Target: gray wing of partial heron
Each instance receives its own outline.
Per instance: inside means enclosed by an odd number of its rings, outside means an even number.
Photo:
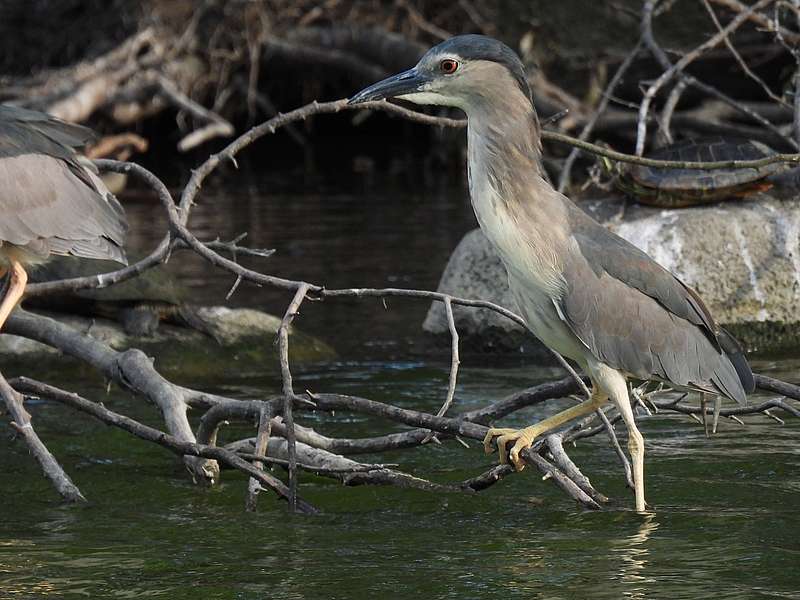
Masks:
[[[66,254],[90,258],[105,258],[127,263],[123,247],[128,225],[122,207],[90,167],[80,163],[74,149],[83,145],[92,137],[91,130],[54,119],[44,114],[8,106],[0,106],[0,244],[11,244],[25,248],[44,257],[49,253]]]
[[[612,233],[571,205],[570,218],[575,243],[564,260],[565,293],[557,303],[558,314],[595,357],[610,366],[642,379],[658,378],[680,386],[721,394],[740,402],[745,402],[745,392],[754,389],[753,375],[737,342],[721,328],[717,327],[697,294],[638,248]]]

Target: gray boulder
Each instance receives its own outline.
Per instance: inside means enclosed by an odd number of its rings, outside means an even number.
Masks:
[[[726,325],[751,348],[766,349],[797,347],[800,343],[800,200],[778,200],[760,195],[756,200],[724,203],[687,209],[666,210],[630,205],[619,219],[621,205],[616,200],[587,202],[581,206],[614,231],[640,248],[699,292],[719,323]],[[459,296],[491,301],[517,311],[508,289],[504,267],[479,229],[465,235],[450,258],[439,285],[439,291]],[[454,307],[454,316],[461,336],[473,347],[515,350],[528,344],[530,338],[517,325],[489,310]],[[424,330],[435,335],[449,336],[443,305],[433,302],[423,325]]]

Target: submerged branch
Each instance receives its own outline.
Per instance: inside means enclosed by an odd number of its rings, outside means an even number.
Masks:
[[[26,377],[21,377],[11,381],[14,388],[22,392],[54,400],[91,415],[104,423],[121,428],[140,438],[157,444],[180,456],[194,456],[221,462],[243,472],[288,501],[290,495],[288,487],[275,477],[257,468],[233,452],[220,447],[203,445],[177,438],[164,432],[142,424],[130,418],[112,411],[102,405],[90,401],[78,395]],[[314,506],[296,497],[297,508],[304,513],[311,514],[319,512]]]
[[[0,394],[5,404],[6,409],[11,419],[11,425],[25,442],[29,450],[39,464],[45,476],[64,500],[68,502],[85,502],[86,499],[36,433],[31,422],[30,414],[24,409],[24,400],[21,394],[11,386],[0,372]]]
[[[46,344],[93,366],[109,380],[114,382],[123,389],[146,398],[160,409],[169,433],[182,442],[194,443],[195,439],[186,414],[187,406],[184,399],[184,390],[168,381],[155,370],[151,361],[142,351],[135,349],[119,352],[87,335],[83,334],[56,320],[17,309],[9,318],[4,326],[4,332],[25,337]],[[190,454],[183,458],[187,468],[198,481],[213,483],[218,479],[218,467],[215,462],[195,454]]]

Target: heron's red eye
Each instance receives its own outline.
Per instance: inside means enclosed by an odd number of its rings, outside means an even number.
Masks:
[[[446,74],[451,74],[455,72],[458,68],[459,64],[458,62],[452,59],[443,59],[440,63],[440,71]]]

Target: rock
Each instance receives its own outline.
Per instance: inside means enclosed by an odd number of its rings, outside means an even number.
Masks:
[[[718,322],[727,326],[751,349],[773,349],[800,346],[800,199],[779,201],[763,195],[751,201],[730,202],[695,208],[666,210],[634,205],[628,207],[622,219],[616,222],[613,215],[618,212],[619,202],[613,200],[582,203],[582,207],[617,233],[640,248],[699,292]],[[487,240],[478,229],[465,236],[452,255],[439,284],[439,291],[459,296],[491,301],[517,311],[508,291],[505,270]],[[517,325],[488,310],[453,307],[460,335],[472,345],[480,348],[495,347],[505,350],[517,349],[527,338]],[[444,309],[440,303],[433,303],[423,325],[425,331],[438,335],[449,335]]]
[[[465,235],[451,256],[440,281],[437,291],[465,298],[490,301],[517,312],[516,306],[509,291],[505,268],[481,230],[475,229]],[[453,305],[453,315],[459,335],[469,346],[488,351],[494,349],[509,351],[520,348],[522,344],[532,339],[519,325],[491,310]],[[433,302],[422,327],[428,333],[450,336],[444,306],[441,302]]]
[[[220,342],[226,345],[235,344],[239,339],[257,336],[272,336],[276,335],[281,322],[280,318],[257,310],[240,308],[236,309],[220,306],[202,307],[197,310],[199,316],[208,321],[211,331]]]
[[[171,325],[162,324],[153,336],[137,337],[127,335],[118,322],[100,318],[92,318],[37,311],[67,324],[120,351],[133,347],[140,348],[155,358],[157,366],[163,375],[176,374],[189,378],[221,376],[231,369],[232,362],[239,373],[251,373],[278,372],[277,350],[273,343],[281,321],[278,317],[253,309],[218,307],[199,307],[198,312],[208,323],[217,341],[193,329]],[[290,361],[294,363],[329,360],[337,355],[331,346],[290,326]],[[0,338],[0,354],[28,361],[32,358],[58,357],[59,353],[51,347],[17,336],[2,334]]]

